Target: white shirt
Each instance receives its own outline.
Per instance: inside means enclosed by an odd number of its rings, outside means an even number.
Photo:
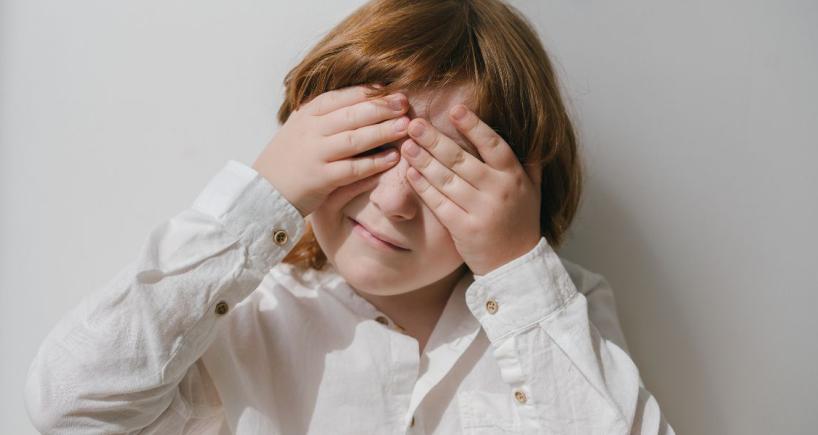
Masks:
[[[299,273],[295,266],[280,262],[303,234],[306,224],[296,209],[252,168],[231,159],[210,181],[190,207],[153,229],[138,256],[105,285],[87,296],[55,326],[43,342],[29,370],[25,390],[26,410],[37,429],[48,434],[461,434],[673,434],[653,396],[645,389],[636,366],[629,356],[616,314],[614,295],[605,278],[557,256],[543,237],[534,249],[484,276],[466,275],[457,283],[421,357],[417,342],[350,287],[329,263],[324,270]]]

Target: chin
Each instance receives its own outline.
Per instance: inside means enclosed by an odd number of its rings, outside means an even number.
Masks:
[[[360,255],[343,257],[350,262],[342,261],[334,263],[336,270],[345,280],[351,286],[357,290],[365,293],[384,296],[401,294],[410,291],[406,277],[412,274],[404,270],[382,264],[375,259]]]

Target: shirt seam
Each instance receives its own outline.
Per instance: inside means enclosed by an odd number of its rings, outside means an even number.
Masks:
[[[627,427],[627,420],[619,407],[613,402],[592,382],[590,380],[585,373],[568,354],[565,350],[549,332],[547,328],[542,325],[551,315],[550,315],[540,321],[540,329],[544,332],[570,363],[581,375],[587,384],[591,386],[594,391],[611,407],[615,410],[615,414],[620,422]],[[572,300],[577,296],[575,296],[570,299]]]

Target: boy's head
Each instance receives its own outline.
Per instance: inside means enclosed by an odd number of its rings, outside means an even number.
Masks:
[[[505,139],[523,164],[538,163],[542,168],[541,232],[555,249],[560,245],[579,205],[581,189],[581,168],[574,131],[563,104],[551,64],[534,30],[514,8],[498,0],[373,0],[360,7],[329,32],[285,78],[286,95],[277,117],[284,124],[291,112],[323,92],[352,85],[381,83],[384,87],[373,91],[373,96],[400,91],[409,97],[409,118],[421,117],[475,155],[474,146],[461,136],[447,118],[448,109],[459,102],[465,104]],[[329,259],[354,287],[384,294],[403,293],[451,277],[465,269],[448,232],[404,179],[409,163],[403,161],[365,181],[337,189],[308,219],[307,232],[283,261],[319,269]],[[409,251],[388,251],[373,246],[356,232],[351,218],[406,245]],[[386,146],[400,146],[401,140]]]

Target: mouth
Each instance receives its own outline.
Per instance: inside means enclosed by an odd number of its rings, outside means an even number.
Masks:
[[[385,240],[375,235],[364,226],[354,219],[348,216],[349,221],[353,227],[353,231],[369,242],[372,245],[383,250],[386,250],[394,252],[406,252],[411,250]]]

